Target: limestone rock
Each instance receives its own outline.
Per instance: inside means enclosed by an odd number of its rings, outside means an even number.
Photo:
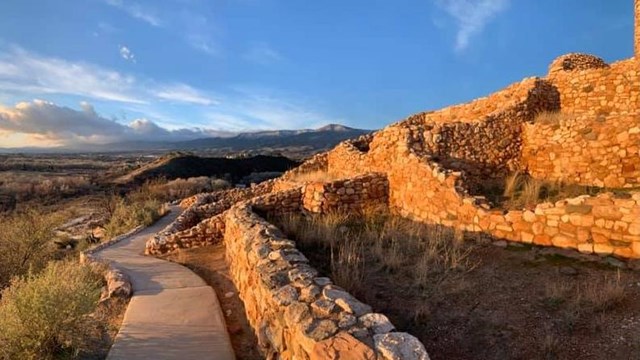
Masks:
[[[376,350],[383,360],[429,360],[430,359],[422,343],[418,339],[407,333],[401,333],[391,333],[374,335],[374,342]]]
[[[360,317],[359,320],[362,325],[372,330],[374,334],[380,334],[387,333],[396,329],[393,325],[385,315],[377,313],[369,313]]]
[[[376,360],[376,356],[373,350],[347,333],[341,332],[335,336],[320,342],[316,343],[310,356],[310,360]]]

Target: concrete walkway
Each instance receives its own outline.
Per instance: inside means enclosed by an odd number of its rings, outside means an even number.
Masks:
[[[95,253],[94,256],[111,261],[113,266],[120,269],[130,277],[134,293],[126,311],[122,325],[107,358],[108,360],[123,359],[213,359],[219,360],[235,359],[218,300],[214,290],[198,276],[187,268],[177,264],[144,255],[145,242],[151,236],[161,230],[175,219],[181,210],[173,206],[169,214],[150,227],[112,246]]]

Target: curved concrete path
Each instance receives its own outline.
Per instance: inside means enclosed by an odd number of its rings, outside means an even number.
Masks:
[[[126,311],[122,325],[107,358],[108,360],[123,359],[212,359],[220,360],[235,359],[218,300],[214,290],[198,276],[187,268],[177,264],[144,255],[145,242],[151,236],[161,230],[175,219],[181,211],[178,207],[172,207],[170,213],[153,225],[132,236],[94,254],[96,257],[110,261],[114,267],[120,269],[130,277],[133,290],[133,295]]]

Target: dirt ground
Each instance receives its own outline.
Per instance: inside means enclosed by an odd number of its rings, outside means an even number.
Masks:
[[[565,255],[579,253],[519,245],[508,245],[503,241],[485,241],[465,241],[463,246],[468,248],[468,266],[464,269],[430,275],[427,285],[422,285],[416,280],[419,258],[409,250],[405,250],[401,265],[390,271],[384,260],[373,259],[373,246],[365,246],[366,263],[361,285],[352,290],[356,296],[373,307],[375,311],[387,315],[397,328],[417,336],[424,343],[432,360],[479,359],[496,360],[515,359],[640,359],[640,271],[620,270],[608,264]],[[331,250],[326,247],[310,245],[309,241],[298,241],[298,246],[322,275],[332,276]],[[353,284],[342,284],[333,277],[337,285],[353,289]],[[621,263],[613,258],[612,263]]]
[[[224,258],[225,254],[225,248],[223,244],[213,246],[193,249],[184,249],[166,256],[165,259],[183,264],[200,276],[215,290],[225,315],[225,321],[237,359],[255,360],[264,359],[258,350],[256,337],[246,318],[244,306],[230,277],[228,266]]]

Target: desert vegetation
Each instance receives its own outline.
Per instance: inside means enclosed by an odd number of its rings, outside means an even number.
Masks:
[[[640,303],[636,297],[640,292],[636,284],[640,275],[589,261],[577,254],[571,257],[541,248],[518,244],[508,245],[487,237],[457,232],[447,228],[417,223],[380,211],[370,211],[363,214],[332,213],[323,215],[295,214],[271,218],[297,245],[321,275],[328,276],[339,286],[348,290],[379,312],[386,314],[399,329],[415,335],[424,343],[432,357],[459,359],[476,358],[480,359],[535,358],[560,359],[579,353],[602,357],[608,354],[623,354],[633,357],[638,355],[637,341],[630,334],[640,330],[640,325],[627,319],[630,309],[640,309]],[[624,331],[619,328],[621,321],[629,325]],[[617,346],[610,345],[613,338],[618,338]]]
[[[532,208],[536,205],[543,202],[555,202],[564,199],[571,198],[583,195],[596,195],[600,193],[608,191],[621,192],[626,192],[630,189],[609,189],[602,187],[581,185],[568,183],[561,181],[555,181],[533,178],[525,172],[516,171],[508,176],[504,180],[488,181],[483,184],[480,192],[488,198],[495,205],[506,209],[519,210],[525,208]]]
[[[425,289],[449,276],[466,272],[475,267],[469,258],[471,248],[463,242],[461,235],[447,228],[416,223],[400,217],[391,215],[381,208],[368,210],[365,214],[338,212],[321,215],[312,215],[290,214],[276,220],[287,234],[297,239],[305,254],[325,253],[329,255],[329,263],[322,266],[336,282],[351,292],[368,298],[367,287],[364,281],[367,271],[374,271],[383,274],[403,273],[410,265],[413,275],[411,279],[413,285]]]
[[[3,291],[0,303],[0,341],[0,356],[4,359],[48,359],[63,355],[72,356],[78,355],[85,348],[92,320],[90,316],[96,309],[101,292],[102,282],[102,275],[91,267],[70,261],[50,262],[41,272],[31,271],[26,275],[14,277],[9,287]]]

